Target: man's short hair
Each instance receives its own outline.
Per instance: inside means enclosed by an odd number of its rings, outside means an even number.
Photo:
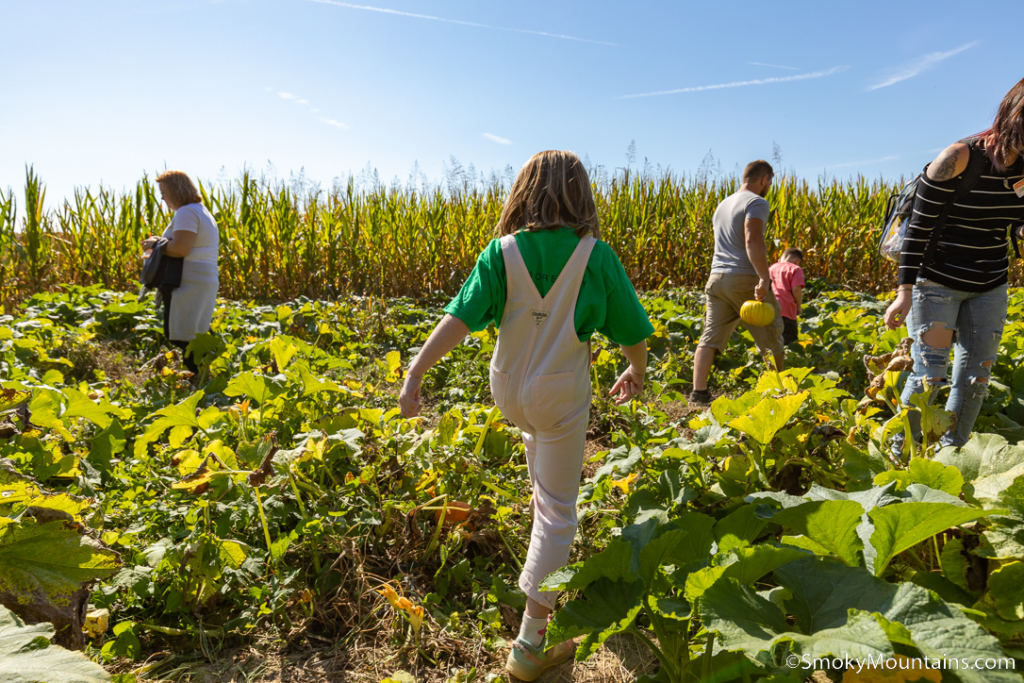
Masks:
[[[759,181],[763,176],[768,175],[774,176],[774,172],[772,167],[766,160],[758,160],[748,163],[743,172],[742,179],[743,183],[750,183]]]
[[[798,248],[792,247],[784,250],[782,254],[783,259],[787,258],[791,256],[795,256],[801,260],[803,260],[804,256],[802,250]]]

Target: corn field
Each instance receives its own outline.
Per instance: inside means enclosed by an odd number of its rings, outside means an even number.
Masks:
[[[456,188],[361,187],[353,180],[327,191],[265,181],[246,173],[233,183],[201,184],[202,198],[220,225],[220,295],[232,299],[268,301],[298,297],[333,298],[348,294],[424,297],[453,294],[465,279],[498,220],[507,188],[501,181]],[[14,190],[0,191],[0,305],[9,306],[35,292],[55,289],[62,284],[99,284],[118,290],[137,288],[140,239],[163,230],[171,216],[157,198],[155,183],[144,176],[131,192],[79,189],[60,206],[46,206],[44,183],[30,167],[20,201]],[[738,188],[738,179],[641,174],[627,170],[594,185],[604,239],[615,249],[638,290],[701,286],[707,277],[713,253],[712,215],[718,203]],[[895,267],[877,254],[878,227],[887,197],[898,188],[880,181],[819,181],[816,185],[782,175],[769,193],[772,214],[768,227],[769,256],[774,259],[789,245],[804,248],[806,275],[859,290],[880,291],[893,287]],[[1020,264],[1013,264],[1012,285],[1021,283]]]

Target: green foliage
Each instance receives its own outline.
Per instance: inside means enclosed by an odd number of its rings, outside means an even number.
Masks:
[[[192,342],[203,363],[195,387],[174,360],[160,354],[159,319],[131,297],[70,286],[63,294],[39,294],[0,324],[0,423],[12,425],[0,442],[0,575],[23,593],[49,589],[57,598],[76,586],[93,586],[92,604],[110,609],[116,622],[95,651],[102,658],[145,659],[156,647],[194,650],[268,634],[288,640],[304,628],[349,647],[365,628],[380,633],[402,654],[397,666],[464,667],[453,648],[433,647],[433,637],[504,647],[526,598],[516,583],[529,541],[531,484],[518,434],[489,403],[486,366],[495,341],[493,329],[474,334],[425,376],[426,419],[404,420],[394,407],[402,369],[442,314],[437,307],[371,298],[265,306],[220,304],[211,334]],[[690,292],[647,298],[656,326],[644,400],[619,408],[603,397],[624,363],[608,342],[595,336],[593,432],[578,504],[580,538],[568,565],[548,577],[546,587],[567,591],[548,633],[555,638],[580,638],[579,658],[588,657],[617,633],[630,633],[657,654],[663,682],[787,680],[786,655],[945,652],[949,657],[1016,653],[1022,640],[1021,566],[1024,556],[1024,451],[1002,431],[975,434],[966,446],[895,464],[887,457],[886,426],[903,411],[880,401],[857,404],[866,382],[861,355],[890,352],[901,338],[878,323],[885,302],[844,291],[821,292],[805,303],[804,342],[790,350],[785,372],[767,371],[748,341],[720,353],[714,389],[725,393],[703,412],[683,403],[693,346],[700,333],[701,305]],[[988,410],[1017,415],[1013,397],[994,386],[1017,373],[997,365]],[[31,560],[56,548],[60,571]],[[1005,355],[1016,349],[1017,323],[1009,321]],[[89,346],[97,355],[83,361],[73,350]]]
[[[80,653],[65,650],[48,642],[55,631],[52,626],[45,623],[28,626],[0,604],[0,683],[103,683],[111,680],[110,676],[99,666]]]

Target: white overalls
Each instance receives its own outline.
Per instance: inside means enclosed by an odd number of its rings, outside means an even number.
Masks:
[[[590,235],[583,237],[546,296],[541,298],[512,235],[501,238],[507,285],[507,298],[490,369],[491,395],[505,417],[522,430],[533,493],[534,518],[531,539],[519,586],[533,599],[553,609],[557,591],[540,591],[538,585],[547,575],[566,564],[577,527],[576,502],[578,496],[591,398],[589,342],[579,342],[574,321],[576,304],[586,266],[596,240]]]

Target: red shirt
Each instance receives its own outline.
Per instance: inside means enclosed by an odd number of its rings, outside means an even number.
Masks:
[[[773,292],[780,305],[783,317],[795,320],[798,316],[798,309],[792,291],[794,286],[805,287],[805,281],[804,274],[800,266],[790,262],[780,261],[770,266],[770,275]]]

